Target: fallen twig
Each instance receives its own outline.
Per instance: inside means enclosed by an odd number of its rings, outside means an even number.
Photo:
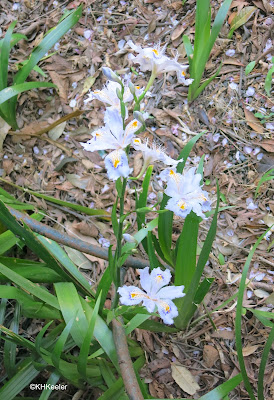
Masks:
[[[142,394],[136,377],[131,358],[129,352],[125,332],[123,326],[119,320],[113,319],[112,322],[113,332],[113,336],[116,349],[117,353],[122,376],[126,391],[130,399],[131,400],[145,400]]]
[[[73,238],[46,225],[33,219],[27,215],[20,212],[6,205],[10,212],[18,221],[22,221],[32,230],[37,233],[55,241],[59,243],[78,250],[84,253],[89,254],[102,259],[108,260],[108,250],[91,244],[83,241],[77,238]],[[149,263],[148,261],[142,260],[136,257],[129,256],[124,264],[125,267],[140,268],[145,268]]]

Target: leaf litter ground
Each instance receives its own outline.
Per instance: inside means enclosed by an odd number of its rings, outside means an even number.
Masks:
[[[220,184],[223,206],[233,206],[219,214],[217,235],[205,273],[216,280],[196,318],[219,305],[237,291],[243,265],[251,247],[259,236],[274,222],[273,182],[269,181],[261,186],[258,198],[253,197],[262,174],[274,166],[273,114],[274,106],[273,97],[267,96],[263,86],[274,49],[271,34],[273,30],[272,1],[232,1],[228,20],[230,24],[237,12],[243,12],[245,24],[236,29],[231,39],[227,39],[230,26],[226,23],[214,47],[206,67],[205,77],[211,77],[222,60],[223,64],[220,74],[192,104],[187,105],[187,88],[181,85],[171,76],[159,77],[145,106],[152,117],[144,136],[162,143],[170,157],[176,158],[182,148],[193,135],[203,130],[207,131],[194,148],[188,163],[197,167],[201,156],[205,154],[205,189],[216,198],[216,177]],[[180,62],[187,62],[181,34],[194,38],[195,0],[189,0],[183,6],[181,1],[86,1],[81,21],[55,47],[53,55],[39,65],[58,89],[58,93],[52,90],[36,90],[20,95],[17,114],[20,131],[6,135],[5,127],[0,127],[0,136],[4,141],[0,166],[0,176],[10,182],[63,200],[110,211],[115,198],[114,185],[108,180],[101,155],[84,151],[79,142],[89,139],[89,132],[103,123],[103,104],[97,101],[84,105],[85,94],[90,90],[101,88],[105,81],[99,68],[104,65],[123,73],[129,73],[127,39],[141,44],[161,41],[168,44],[168,55],[175,56],[174,48],[180,53]],[[149,385],[149,392],[156,398],[198,398],[239,372],[235,343],[234,323],[236,302],[231,302],[227,307],[212,315],[216,331],[207,317],[181,334],[158,334],[139,329],[135,329],[134,338],[141,343],[147,357],[147,364],[141,375]],[[21,41],[11,57],[11,71],[16,71],[17,63],[23,60],[40,41],[44,33],[58,22],[64,7],[71,9],[79,5],[80,1],[68,2],[31,0],[15,2],[0,0],[1,14],[1,29],[3,34],[12,20],[18,19],[17,30],[28,36],[29,42]],[[18,198],[34,205],[45,213],[44,223],[94,244],[106,247],[115,242],[111,227],[107,222],[47,202],[35,196],[12,190]],[[273,292],[273,235],[261,243],[250,267],[249,283],[244,302],[245,307],[271,311],[274,305]],[[258,369],[263,347],[269,331],[248,312],[243,318],[242,327],[244,354],[250,380],[256,388]],[[106,266],[105,261],[71,251],[70,255],[86,277],[96,285]],[[268,364],[265,377],[266,399],[274,398],[273,357]],[[78,108],[84,112],[79,117],[71,119],[45,133],[41,130]],[[69,386],[67,393],[58,393],[60,399],[75,395],[79,398],[88,398],[92,390],[81,391]],[[152,206],[160,189],[156,169],[148,200]],[[40,330],[40,323],[25,321],[22,329],[29,335],[33,335]],[[242,384],[232,394],[232,398],[247,400],[248,396]],[[134,186],[127,191],[126,211],[134,206]],[[136,271],[129,269],[124,279],[131,284],[137,284],[138,278]],[[141,170],[142,156],[136,155],[133,166],[135,176]],[[173,238],[175,243],[182,228],[182,219],[175,222]],[[206,220],[201,226],[200,243],[204,240],[209,224]],[[245,75],[245,66],[252,61],[257,61],[251,74]],[[135,80],[141,87],[148,78],[140,74]],[[216,14],[221,1],[212,1],[212,14]],[[136,232],[135,217],[131,216],[131,234]],[[245,12],[246,7],[254,7],[253,13]],[[33,71],[32,80],[39,80],[37,73]],[[9,185],[1,183],[6,190],[13,192]],[[138,256],[146,258],[141,248]]]

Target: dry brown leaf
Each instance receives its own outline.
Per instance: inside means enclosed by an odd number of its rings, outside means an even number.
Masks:
[[[244,67],[244,64],[239,61],[232,58],[230,58],[223,61],[224,66],[225,65],[233,65],[240,66]]]
[[[49,130],[48,135],[52,140],[56,140],[60,138],[60,137],[63,133],[66,126],[66,121],[62,123],[53,128],[54,129]]]
[[[156,29],[157,25],[157,20],[158,19],[154,18],[149,22],[148,29],[148,33],[150,33],[154,31]]]
[[[84,241],[85,242],[89,243],[92,245],[98,246],[98,242],[93,238],[92,237],[81,234],[78,230],[74,228],[73,223],[66,221],[64,225],[66,230],[70,236],[73,236]],[[96,257],[89,254],[83,253],[87,259],[91,261],[92,262],[97,262],[99,265],[101,270],[103,271],[104,269],[104,260]]]
[[[173,10],[177,11],[182,8],[182,1],[177,1],[170,4],[167,4],[167,7],[170,8],[175,9]]]
[[[11,126],[8,124],[0,117],[0,151],[2,151],[4,141],[9,130],[10,130]]]
[[[264,131],[264,129],[262,125],[260,124],[259,119],[257,119],[251,111],[250,111],[243,105],[246,121],[247,124],[256,132],[260,134],[262,134]]]
[[[74,249],[70,247],[64,246],[64,248],[69,257],[75,265],[82,269],[86,270],[90,270],[93,269],[93,266],[90,260],[82,253],[78,250]]]
[[[81,189],[86,189],[89,182],[90,178],[81,178],[79,175],[75,174],[66,174],[67,180],[74,186]]]
[[[68,79],[62,77],[54,71],[48,71],[52,81],[58,88],[59,92],[60,100],[61,98],[62,103],[67,103],[67,95],[69,86],[69,82]]]
[[[274,151],[274,139],[270,139],[259,143],[260,146],[266,151],[270,153],[273,153]]]
[[[254,289],[254,293],[256,297],[261,298],[265,298],[269,297],[269,293],[264,290],[260,289],[256,289],[255,291]]]
[[[218,359],[219,358],[219,354],[218,350],[214,347],[210,345],[205,345],[203,351],[203,358],[205,363],[208,368],[212,368],[215,363]]]
[[[171,38],[172,42],[173,41],[179,38],[186,29],[187,27],[187,25],[184,21],[182,24],[178,24],[172,33]]]
[[[175,381],[180,387],[183,390],[190,395],[194,395],[200,388],[200,387],[188,369],[180,365],[173,363],[172,362],[171,368],[172,372],[172,376]]]
[[[243,355],[244,357],[248,356],[252,354],[258,349],[259,345],[249,345],[243,348]]]

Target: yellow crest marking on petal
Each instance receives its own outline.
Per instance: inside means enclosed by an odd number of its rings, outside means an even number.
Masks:
[[[157,274],[156,279],[157,283],[161,283],[159,282],[163,281],[163,279],[164,279],[162,274]]]
[[[136,144],[141,144],[141,141],[138,137],[136,140],[135,138],[133,142]]]
[[[170,313],[171,311],[171,309],[169,305],[164,301],[160,301],[161,306],[164,310],[166,313]]]
[[[121,161],[121,156],[119,152],[117,151],[115,151],[111,156],[111,161],[115,169],[120,165]]]
[[[134,87],[138,90],[140,89],[140,86],[138,86]]]
[[[185,71],[183,71],[180,73],[184,76],[186,76],[186,75]]]
[[[149,296],[142,293],[136,292],[132,292],[131,291],[130,296],[132,299],[142,297],[149,298]]]
[[[170,170],[169,175],[175,182],[178,186],[180,179],[178,173],[177,173],[172,170]]]
[[[135,128],[138,126],[138,122],[137,121],[133,121],[132,123],[132,127]]]
[[[120,160],[119,159],[115,159],[113,164],[115,169],[116,168],[117,168],[120,163]]]
[[[185,210],[186,208],[186,203],[182,200],[178,202],[178,207],[179,205],[180,209]]]
[[[157,57],[159,54],[159,53],[157,49],[152,49],[152,51]]]

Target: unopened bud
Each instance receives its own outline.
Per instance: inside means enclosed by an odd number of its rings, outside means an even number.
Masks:
[[[145,125],[145,120],[142,113],[138,111],[134,111],[133,115],[136,120],[138,121],[143,125]]]
[[[157,201],[158,203],[162,202],[163,198],[163,192],[158,191],[160,192],[157,193]]]
[[[128,86],[131,93],[132,94],[134,95],[135,93],[135,87],[131,81],[128,83]]]
[[[118,99],[122,101],[123,99],[123,97],[120,89],[118,88],[117,87],[116,92]]]
[[[125,233],[124,235],[123,233],[123,237],[125,241],[130,243],[134,243],[138,244],[138,242],[132,235],[128,234]]]
[[[117,83],[121,84],[121,80],[118,75],[115,74],[111,69],[107,67],[103,67],[102,70],[103,74],[111,81],[117,82]]]

